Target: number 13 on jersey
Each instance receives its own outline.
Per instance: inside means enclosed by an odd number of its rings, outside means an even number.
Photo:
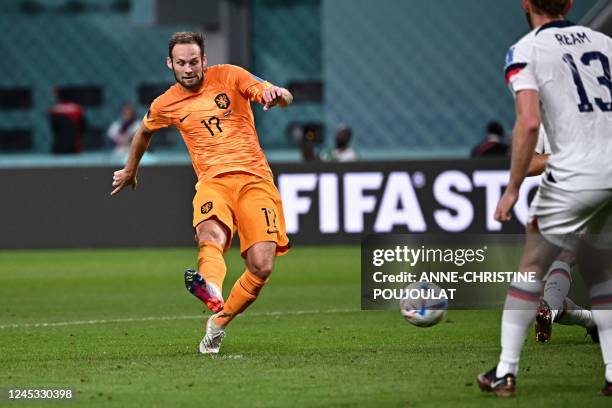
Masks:
[[[582,76],[572,55],[568,53],[563,55],[563,61],[569,66],[578,95],[580,103],[578,105],[579,111],[583,113],[594,111],[594,107],[589,98]],[[607,88],[610,95],[612,98],[612,79],[610,71],[610,66],[609,57],[598,51],[584,53],[580,59],[581,64],[585,67],[589,67],[593,61],[599,61],[603,72],[603,75],[597,77],[597,80],[600,85]],[[595,103],[602,112],[612,112],[612,102],[606,102],[601,98],[594,98]]]

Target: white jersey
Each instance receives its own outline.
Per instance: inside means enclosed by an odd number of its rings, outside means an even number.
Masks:
[[[540,128],[537,141],[534,149],[535,153],[542,154],[550,155],[551,153],[550,144],[545,130],[543,126],[541,124]]]
[[[506,59],[506,79],[514,94],[522,90],[538,90],[541,103],[541,119],[550,143],[550,156],[547,169],[557,183],[565,188],[595,189],[612,188],[612,78],[610,70],[612,55],[612,39],[587,27],[575,25],[567,21],[554,21],[534,30],[525,36],[509,50]]]

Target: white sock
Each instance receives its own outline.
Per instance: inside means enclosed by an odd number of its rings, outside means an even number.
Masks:
[[[567,263],[562,261],[556,260],[551,265],[548,271],[544,289],[543,299],[549,304],[551,310],[553,321],[563,309],[563,302],[570,290],[571,280],[570,265]]]
[[[590,310],[584,309],[577,305],[570,299],[566,297],[565,302],[565,309],[558,318],[556,322],[563,325],[579,325],[585,328],[592,328],[595,324]]]
[[[605,366],[605,377],[607,382],[612,382],[612,280],[609,280],[593,286],[590,291],[593,318],[598,328],[600,344],[601,349]]]
[[[509,373],[517,375],[520,356],[529,326],[533,323],[536,315],[543,284],[541,280],[535,282],[527,282],[513,283],[508,291],[504,306],[504,310],[502,318],[501,339],[502,350],[496,372],[496,376],[499,378]]]

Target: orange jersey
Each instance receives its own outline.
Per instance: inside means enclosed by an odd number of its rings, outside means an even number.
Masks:
[[[223,173],[239,171],[251,173],[272,180],[272,175],[269,165],[260,146],[250,103],[252,101],[263,103],[263,91],[272,85],[256,77],[244,69],[233,65],[217,65],[206,68],[203,82],[198,91],[190,93],[177,83],[153,101],[142,123],[151,131],[174,125],[180,132],[188,149],[198,180],[208,179]]]

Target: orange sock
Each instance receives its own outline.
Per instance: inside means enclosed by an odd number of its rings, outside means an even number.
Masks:
[[[219,245],[213,242],[207,241],[203,241],[199,243],[198,264],[198,273],[204,278],[207,283],[211,283],[216,286],[219,292],[221,296],[223,283],[226,273],[227,268],[223,256],[223,248]]]
[[[214,320],[214,323],[219,326],[224,327],[228,325],[234,317],[244,311],[258,296],[263,287],[267,281],[252,273],[247,269],[236,282],[233,287],[223,309]]]

